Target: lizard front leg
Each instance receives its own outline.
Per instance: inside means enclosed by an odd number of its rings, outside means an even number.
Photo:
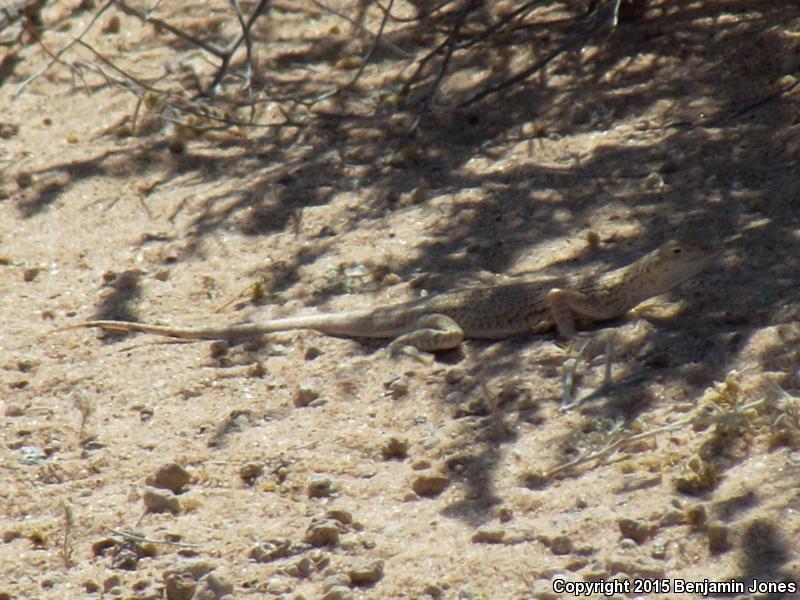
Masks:
[[[419,317],[413,325],[413,329],[407,333],[398,336],[388,347],[390,355],[395,355],[400,352],[405,352],[425,362],[430,362],[432,357],[423,357],[422,353],[430,353],[434,351],[455,348],[464,340],[464,332],[455,320],[443,314],[429,314]]]
[[[588,299],[582,293],[556,288],[548,291],[548,302],[550,315],[561,336],[567,339],[571,339],[575,337],[576,333],[576,328],[575,315],[585,312],[581,308],[585,305]]]

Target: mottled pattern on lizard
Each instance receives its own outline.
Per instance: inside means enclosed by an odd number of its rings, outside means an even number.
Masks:
[[[644,300],[668,291],[704,270],[718,253],[677,241],[670,241],[631,264],[572,286],[557,288],[545,282],[526,282],[458,290],[404,303],[341,313],[323,313],[217,327],[179,327],[122,321],[96,320],[79,323],[66,328],[97,327],[109,330],[132,331],[186,339],[235,339],[288,330],[309,329],[336,336],[372,338],[394,338],[389,348],[393,351],[408,345],[426,352],[454,348],[465,338],[498,339],[529,333],[537,333],[556,328],[562,336],[569,338],[575,336],[577,324],[618,318]]]

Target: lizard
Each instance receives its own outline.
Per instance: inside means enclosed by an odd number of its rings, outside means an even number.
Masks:
[[[455,348],[465,339],[500,339],[528,333],[538,334],[555,328],[565,339],[575,338],[578,325],[620,317],[645,300],[666,292],[698,274],[712,263],[719,253],[673,239],[628,265],[564,288],[533,281],[460,289],[403,303],[338,313],[320,313],[216,327],[183,327],[114,320],[90,320],[67,326],[61,329],[89,328],[93,327],[116,331],[135,332],[186,339],[231,340],[289,330],[310,329],[329,335],[358,338],[393,338],[389,346],[390,353],[408,347],[425,353]]]

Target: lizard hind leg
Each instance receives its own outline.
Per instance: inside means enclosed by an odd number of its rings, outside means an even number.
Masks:
[[[394,356],[402,352],[428,363],[432,362],[432,357],[429,353],[439,350],[451,349],[456,347],[464,340],[464,332],[455,320],[443,314],[428,314],[417,319],[413,324],[412,330],[397,337],[388,347],[389,355]]]

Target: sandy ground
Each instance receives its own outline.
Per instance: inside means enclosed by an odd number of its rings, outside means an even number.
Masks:
[[[79,44],[62,57],[85,77],[58,63],[16,92],[50,60],[34,41],[0,48],[0,251],[0,598],[216,598],[220,597],[513,599],[570,597],[556,583],[621,582],[616,597],[700,598],[674,588],[683,582],[784,582],[789,592],[736,597],[789,598],[800,579],[800,226],[798,160],[800,149],[800,15],[787,2],[654,2],[622,19],[616,32],[566,54],[534,79],[467,109],[433,111],[412,138],[403,137],[424,88],[411,92],[407,110],[391,104],[410,63],[386,47],[377,52],[355,89],[307,108],[291,99],[312,98],[353,77],[346,61],[365,54],[371,41],[348,23],[310,3],[277,4],[254,31],[256,121],[270,127],[222,129],[195,136],[159,117],[167,103],[185,107],[195,81],[207,84],[219,62],[168,33],[109,8],[89,30],[84,41],[125,71],[160,88],[138,107],[131,82]],[[562,408],[563,380],[577,349],[548,334],[493,343],[470,341],[430,363],[386,355],[385,344],[293,331],[235,345],[54,329],[89,318],[117,318],[192,325],[379,305],[457,287],[536,277],[598,272],[625,264],[675,235],[698,239],[723,251],[707,273],[613,323],[591,330],[595,342],[577,364],[575,390],[581,404]],[[508,65],[509,48],[487,51],[483,66],[459,52],[439,101],[462,100],[487,80],[523,68],[553,45],[546,26],[526,29]],[[156,16],[221,45],[239,31],[226,3],[163,2]],[[67,0],[44,7],[42,41],[54,52],[74,39],[100,10]],[[386,34],[401,50],[419,56],[439,38],[394,23]],[[240,81],[222,85],[217,108],[247,119]],[[603,338],[615,331],[611,387],[604,389]],[[376,32],[382,15],[372,6],[363,23]],[[555,23],[563,16],[555,4],[538,15]],[[499,3],[481,19],[507,13],[513,3]],[[557,473],[551,470],[580,456],[586,460]],[[357,8],[342,1],[334,6],[355,17]],[[400,2],[397,15],[413,16],[412,6]]]

